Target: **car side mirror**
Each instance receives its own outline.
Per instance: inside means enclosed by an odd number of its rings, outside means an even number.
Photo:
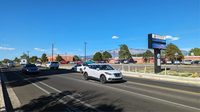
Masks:
[[[96,68],[97,71],[99,71],[99,68]]]

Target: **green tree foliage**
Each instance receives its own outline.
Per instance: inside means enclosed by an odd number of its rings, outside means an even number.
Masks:
[[[21,58],[19,59],[26,59],[28,62],[29,56],[23,52],[23,55],[19,57]]]
[[[154,54],[149,50],[147,50],[147,51],[143,53],[143,59],[149,60],[147,61],[150,62],[150,57],[154,57]]]
[[[133,54],[130,56],[135,57],[143,57],[143,53],[141,54]]]
[[[131,54],[127,46],[128,45],[123,44],[120,48],[119,54],[119,58],[128,59],[132,58],[131,57]]]
[[[105,60],[110,59],[108,58],[112,58],[112,56],[109,52],[105,51],[104,50],[102,58]]]
[[[41,62],[45,63],[47,60],[46,54],[44,52],[41,58]]]
[[[58,54],[57,58],[56,56],[56,61],[60,61],[63,60],[61,56]]]
[[[93,57],[94,62],[95,61],[99,61],[102,60],[102,54],[100,52],[96,52],[94,56]]]
[[[1,62],[3,63],[7,63],[7,62],[12,60],[9,59],[5,59]]]
[[[167,44],[166,49],[166,51],[164,53],[166,58],[169,58],[171,60],[175,60],[176,58],[174,54],[175,54],[175,51],[179,51],[178,52],[177,60],[182,60],[184,57],[182,53],[179,48],[175,45],[171,43],[169,44]]]
[[[34,63],[36,63],[38,58],[37,56],[32,56],[29,60],[29,62]]]
[[[20,58],[19,60],[16,56],[15,59],[12,61],[19,63],[20,62]]]
[[[74,61],[79,61],[80,60],[78,56],[76,55],[74,55],[73,60]]]
[[[194,56],[200,56],[200,48],[193,48],[195,49],[191,49],[188,54],[190,57],[191,55],[192,51],[194,54]]]

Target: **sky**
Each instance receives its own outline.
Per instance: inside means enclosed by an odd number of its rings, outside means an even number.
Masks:
[[[165,35],[167,38],[167,44],[172,43],[182,50],[189,50],[196,47],[200,49],[200,0],[0,0],[0,60],[6,59],[14,59],[15,57],[19,57],[25,52],[30,51],[28,55],[41,57],[43,53],[51,55],[52,45],[55,41],[54,48],[54,54],[80,55],[84,55],[85,50],[85,46],[84,42],[87,42],[86,47],[86,51],[87,55],[90,55],[97,51],[119,49],[119,45],[126,44],[129,48],[138,49],[148,49],[148,34],[152,33],[156,34]]]

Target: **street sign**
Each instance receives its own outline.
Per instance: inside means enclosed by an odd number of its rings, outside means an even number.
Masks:
[[[175,55],[177,58],[178,54],[178,51],[175,51]]]
[[[165,50],[166,48],[166,36],[154,34],[148,34],[148,48],[151,49],[160,49],[163,50],[161,49]]]
[[[164,40],[166,40],[166,36],[162,35],[152,34],[152,38]]]

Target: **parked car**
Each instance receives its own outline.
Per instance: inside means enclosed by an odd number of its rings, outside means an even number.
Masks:
[[[166,64],[164,63],[166,62],[161,60],[161,64]]]
[[[198,60],[194,60],[196,61],[192,61],[191,64],[200,64],[200,61]]]
[[[42,63],[43,62],[37,62],[34,64],[38,67],[41,67]]]
[[[84,62],[82,61],[77,61],[77,64],[82,64]]]
[[[7,63],[7,67],[14,67],[15,65],[16,64],[12,61],[8,61]]]
[[[83,73],[85,69],[85,67],[89,64],[83,63],[85,64],[78,64],[75,66],[71,68],[72,72],[78,72]]]
[[[172,60],[168,60],[164,63],[168,64],[172,64],[173,63]]]
[[[83,76],[85,80],[94,79],[96,79],[101,80],[99,81],[103,84],[107,82],[120,81],[124,80],[123,79],[123,76],[121,72],[112,68],[110,65],[103,63],[91,63],[93,64],[88,64],[88,68],[87,66],[83,74]]]
[[[121,61],[118,60],[114,61],[114,64],[119,64],[120,62]]]
[[[46,68],[53,69],[51,68],[58,69],[59,67],[59,62],[57,61],[51,61],[47,63],[45,67]]]
[[[71,61],[68,63],[73,64],[74,64],[74,61]]]
[[[179,60],[174,60],[174,63],[172,64],[178,64],[179,66],[180,62]]]
[[[134,64],[138,62],[136,61],[135,61],[131,59],[130,61],[129,59],[129,63],[133,63]]]
[[[91,64],[92,63],[96,63],[94,61],[90,60],[86,61],[83,61],[83,63]]]
[[[129,64],[129,60],[124,60],[124,64]]]
[[[60,61],[60,64],[68,64],[68,62],[64,60]]]
[[[183,64],[187,65],[191,65],[192,60],[185,60],[184,59]]]
[[[31,73],[35,73],[39,74],[39,68],[35,66],[37,65],[33,64],[25,64],[22,69],[22,73],[26,73],[24,74]]]

